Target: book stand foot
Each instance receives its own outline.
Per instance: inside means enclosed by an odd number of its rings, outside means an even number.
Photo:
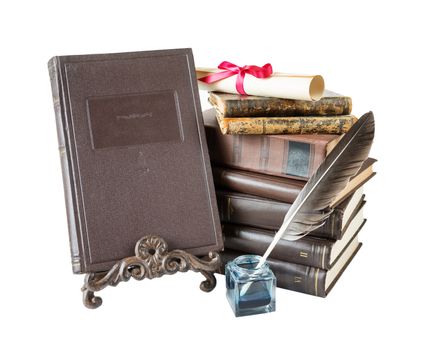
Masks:
[[[151,235],[142,238],[136,243],[135,250],[135,256],[125,258],[115,264],[109,271],[92,273],[87,274],[82,288],[84,305],[88,308],[95,309],[102,305],[102,299],[94,294],[108,286],[116,286],[121,282],[127,282],[131,277],[138,280],[158,278],[164,275],[171,275],[177,272],[186,272],[190,270],[196,272],[200,272],[207,279],[201,282],[200,287],[201,291],[210,292],[216,287],[216,279],[214,274],[220,266],[220,257],[218,253],[214,252],[209,253],[209,259],[204,260],[182,250],[176,250],[168,251],[168,246],[164,239],[158,236]]]

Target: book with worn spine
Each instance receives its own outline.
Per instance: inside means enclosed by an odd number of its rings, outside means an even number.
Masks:
[[[212,163],[220,166],[250,171],[277,176],[287,177],[306,180],[310,177],[340,140],[341,135],[331,135],[327,134],[315,135],[223,135],[220,130],[213,109],[209,109],[203,112],[208,147]]]
[[[223,117],[217,113],[216,118],[219,124],[222,134],[239,135],[262,135],[285,134],[342,134],[347,132],[358,119],[352,115],[324,116],[295,116],[273,117]]]
[[[154,234],[166,239],[170,249],[184,249],[193,254],[204,255],[210,251],[222,249],[222,237],[197,87],[193,57],[191,49],[171,50],[109,54],[53,57],[49,62],[49,67],[56,118],[66,202],[71,249],[73,272],[78,273],[105,271],[121,259],[133,255],[136,242],[144,236]]]
[[[209,101],[221,117],[226,118],[253,117],[270,117],[293,116],[317,116],[346,115],[350,114],[352,110],[352,98],[327,90],[325,90],[323,96],[317,101],[311,101],[287,99],[276,98],[257,96],[247,96],[218,92],[209,92]]]

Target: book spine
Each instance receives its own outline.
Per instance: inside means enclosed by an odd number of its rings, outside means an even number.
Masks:
[[[332,116],[326,117],[322,116],[318,117],[311,116],[305,117],[286,117],[278,118],[274,117],[264,118],[224,118],[218,114],[217,119],[219,123],[222,134],[241,135],[253,135],[290,134],[339,134],[346,133],[353,125],[357,120],[357,118],[349,115],[345,116]]]
[[[312,295],[320,297],[326,297],[325,284],[327,270],[308,266],[281,261],[271,260],[269,264],[277,279],[277,287]]]
[[[293,203],[296,198],[306,183],[305,181],[302,181],[258,174],[250,172],[235,170],[226,168],[222,168],[214,166],[212,169],[213,173],[214,182],[217,187],[225,188],[231,191],[244,193],[271,199],[287,203]]]
[[[229,192],[217,191],[217,201],[219,210],[220,220],[224,223],[239,225],[251,226],[257,228],[269,230],[278,230],[281,226],[285,216],[291,205],[288,203],[279,202],[258,197],[238,194]],[[333,212],[323,225],[310,233],[311,236],[336,240],[342,235],[341,224],[342,226],[343,210],[334,207]]]
[[[330,261],[331,251],[334,241],[314,238],[306,235],[303,239],[295,241],[279,240],[270,255],[270,258],[325,269],[330,268]],[[266,231],[243,226],[227,225],[223,225],[224,243],[225,248],[226,248],[250,254],[256,254],[262,256],[274,238],[275,231]]]
[[[246,117],[270,117],[293,116],[316,116],[345,115],[350,114],[352,109],[352,101],[350,97],[345,96],[341,96],[330,98],[322,98],[318,101],[312,101],[294,100],[270,98],[238,99],[223,99],[216,94],[211,92],[209,95],[209,102],[220,112],[222,116],[227,118]]]
[[[319,268],[292,263],[273,259],[267,259],[270,267],[276,277],[277,283],[277,287],[312,295],[320,297],[326,297],[325,283],[327,270]],[[240,252],[228,250],[221,253],[220,254],[222,261],[222,268],[220,268],[219,272],[224,274],[224,267],[226,263],[243,254]]]
[[[63,93],[60,69],[58,65],[58,59],[55,57],[48,62],[48,66],[50,78],[55,114],[57,130],[59,150],[61,165],[67,216],[71,252],[72,268],[74,273],[81,273],[81,261],[78,244],[77,233],[77,224],[74,212],[71,171],[70,172],[71,166],[69,160],[69,147],[67,143],[66,133],[68,129],[65,117],[64,107],[61,102]]]
[[[290,141],[276,136],[244,135],[224,135],[217,129],[206,124],[206,133],[209,152],[212,163],[222,166],[264,174],[301,180],[307,180],[316,170],[325,158],[327,150],[327,143],[314,143]]]

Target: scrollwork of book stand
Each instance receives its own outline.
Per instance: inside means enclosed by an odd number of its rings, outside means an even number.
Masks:
[[[204,260],[182,250],[176,250],[168,251],[168,246],[165,240],[158,236],[154,236],[150,235],[142,238],[136,243],[135,250],[135,256],[125,258],[115,264],[109,271],[96,273],[90,273],[85,276],[85,281],[82,288],[84,305],[88,308],[98,308],[102,303],[102,299],[94,294],[108,286],[116,286],[121,282],[127,282],[131,277],[138,280],[158,278],[164,275],[171,275],[177,272],[186,272],[190,270],[196,272],[200,272],[207,279],[201,282],[200,287],[201,291],[210,292],[216,287],[216,279],[214,275],[220,265],[220,257],[218,253],[214,252],[209,253],[208,259]]]

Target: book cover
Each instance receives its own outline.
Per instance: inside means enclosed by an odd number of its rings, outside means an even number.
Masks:
[[[286,99],[255,96],[245,96],[237,94],[233,94],[217,92],[210,92],[208,100],[217,111],[220,116],[225,118],[248,117],[270,117],[293,116],[317,116],[340,115],[347,115],[351,113],[352,109],[352,98],[327,90],[325,90],[321,99],[317,101],[313,101]]]
[[[104,271],[122,258],[133,255],[135,244],[143,236],[154,234],[163,237],[169,245],[169,249],[184,249],[191,253],[201,255],[222,248],[222,237],[196,82],[193,57],[190,49],[110,54],[54,57],[49,61],[49,66],[55,110],[66,200],[73,269],[75,273]]]

